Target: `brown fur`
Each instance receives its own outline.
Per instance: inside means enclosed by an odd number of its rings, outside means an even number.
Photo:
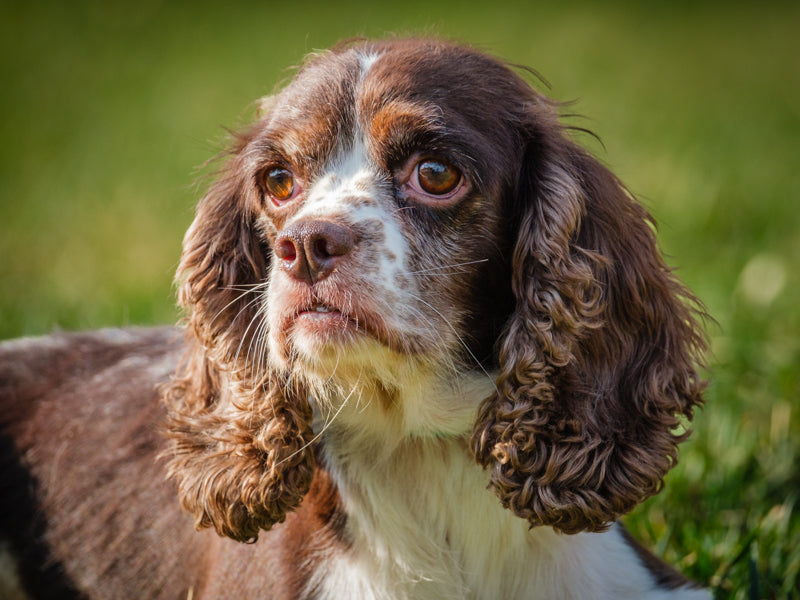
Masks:
[[[383,311],[395,301],[389,292],[375,300],[368,278],[378,270],[382,223],[347,224],[354,240],[338,271],[322,280],[281,280],[284,305],[337,301],[356,290],[360,331],[402,356],[419,356],[458,375],[497,370],[496,393],[485,399],[477,413],[469,447],[503,505],[533,526],[548,525],[562,532],[599,531],[661,488],[704,389],[697,371],[705,348],[698,303],[660,258],[652,219],[610,171],[575,144],[558,120],[558,105],[539,94],[505,64],[468,47],[430,40],[349,43],[311,59],[250,129],[237,135],[216,183],[202,200],[184,242],[178,277],[180,302],[187,314],[183,346],[168,332],[140,333],[120,346],[102,336],[69,338],[54,352],[47,341],[23,351],[13,345],[0,354],[0,392],[5,399],[0,424],[11,441],[14,472],[27,473],[17,484],[37,498],[36,504],[9,495],[9,528],[24,508],[32,529],[12,535],[15,549],[34,539],[25,561],[53,565],[55,589],[97,589],[100,597],[111,597],[151,568],[156,579],[131,597],[258,595],[268,588],[276,598],[295,598],[311,577],[315,562],[348,546],[343,508],[313,430],[307,379],[286,331],[274,332],[287,356],[266,356],[265,291],[272,282],[273,245],[298,206],[275,207],[265,200],[264,169],[293,160],[297,180],[312,182],[355,128],[367,133],[370,156],[386,175],[382,199],[390,199],[407,244],[410,266],[399,288],[416,281],[429,309],[412,332],[392,330]],[[421,149],[444,153],[469,181],[467,193],[452,206],[432,208],[390,190],[397,165]],[[194,524],[238,541],[254,542],[265,529],[270,542],[247,547],[192,531],[170,504],[171,487],[160,481],[163,463],[183,505],[194,517]],[[385,55],[361,82],[355,51],[380,51]],[[156,544],[172,557],[167,563],[155,556],[144,533],[149,515],[157,517]],[[33,571],[24,572],[24,582],[43,597],[55,596]],[[374,380],[387,412],[395,409],[395,391]],[[72,461],[64,480],[54,477],[63,455]],[[164,426],[166,449],[155,434],[156,422]],[[145,365],[128,365],[124,357],[141,355]],[[162,405],[155,404],[153,385],[160,384]],[[93,434],[75,444],[84,426]],[[106,556],[98,548],[124,548]],[[176,370],[169,381],[163,367]]]
[[[497,394],[485,402],[475,428],[472,447],[480,463],[490,468],[492,484],[503,504],[535,525],[546,524],[568,533],[599,530],[662,488],[664,475],[677,461],[677,445],[686,435],[680,432],[681,416],[691,419],[693,407],[702,402],[703,386],[695,368],[705,347],[692,294],[675,278],[659,256],[650,217],[608,170],[572,143],[550,119],[532,115],[527,125],[529,140],[516,198],[520,226],[513,255],[513,286],[517,304],[499,346],[501,370]]]
[[[518,163],[505,220],[518,225],[511,238],[511,289],[515,305],[497,344],[499,369],[498,394],[484,402],[471,443],[477,460],[489,469],[491,483],[503,504],[534,525],[549,525],[568,533],[600,530],[661,488],[664,474],[675,464],[682,417],[690,418],[704,388],[695,368],[706,346],[696,318],[695,299],[662,262],[649,216],[610,171],[572,142],[557,120],[555,106],[502,66],[475,52],[440,45],[438,52],[459,54],[458,68],[482,70],[487,87],[507,96],[470,109],[485,119],[498,119],[495,158]],[[257,310],[240,291],[265,279],[270,252],[253,229],[253,208],[258,191],[245,179],[247,148],[258,136],[258,126],[241,138],[221,180],[203,201],[185,240],[181,302],[189,312],[188,336],[195,350],[179,380],[168,390],[174,444],[170,472],[179,479],[183,504],[197,514],[198,525],[214,525],[221,534],[248,540],[296,507],[309,484],[313,467],[310,448],[302,449],[311,438],[308,405],[294,382],[288,387],[264,364],[244,364],[236,350],[248,346],[256,328],[249,326]],[[422,79],[431,56],[408,44],[410,69]],[[222,404],[218,396],[222,375],[235,396]],[[220,405],[240,411],[239,420],[215,416]],[[318,63],[342,61],[335,52],[305,66],[313,72]],[[499,127],[502,120],[513,125],[510,130]],[[388,127],[383,117],[374,126]]]
[[[199,205],[197,217],[187,234],[179,273],[186,275],[180,290],[180,302],[189,312],[187,331],[191,353],[178,377],[163,391],[170,412],[166,423],[171,437],[169,472],[178,482],[181,504],[196,515],[197,527],[214,526],[219,533],[241,541],[256,540],[259,531],[285,519],[286,513],[298,506],[313,477],[313,451],[308,447],[312,436],[310,427],[311,409],[305,396],[278,374],[269,372],[266,366],[246,361],[240,350],[248,335],[255,335],[249,326],[256,311],[242,291],[242,286],[253,285],[263,279],[270,250],[260,245],[247,217],[238,165],[239,156],[234,157],[227,176],[217,183]],[[231,397],[221,397],[223,388]],[[242,214],[229,213],[238,207]]]
[[[0,428],[3,434],[2,471],[0,486],[0,537],[9,540],[26,590],[33,598],[125,598],[185,597],[187,588],[198,585],[203,576],[187,567],[202,560],[207,548],[175,502],[173,486],[164,481],[163,465],[155,459],[163,445],[158,426],[163,416],[154,384],[167,380],[181,352],[180,333],[172,329],[154,330],[106,331],[89,334],[61,334],[37,340],[22,340],[0,345]]]

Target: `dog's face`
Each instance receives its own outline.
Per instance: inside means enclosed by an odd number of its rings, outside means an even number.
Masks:
[[[662,261],[649,216],[611,172],[573,142],[559,122],[555,106],[500,61],[467,47],[429,39],[349,44],[312,58],[284,90],[265,103],[262,118],[237,138],[222,175],[203,200],[183,243],[181,301],[189,314],[190,358],[167,394],[173,398],[174,472],[181,480],[183,503],[205,524],[238,539],[249,539],[297,505],[310,484],[314,459],[309,399],[344,403],[350,391],[367,394],[373,413],[401,411],[399,435],[471,436],[471,449],[504,505],[534,525],[547,524],[566,532],[600,529],[661,488],[663,475],[675,463],[680,417],[690,417],[704,389],[695,369],[705,346],[692,296]],[[382,439],[373,419],[358,424]]]
[[[440,368],[446,364],[475,368],[477,362],[491,363],[493,345],[509,311],[508,243],[504,228],[504,196],[509,193],[508,160],[519,160],[509,128],[487,127],[502,97],[495,80],[500,68],[482,55],[466,56],[455,51],[432,53],[430,47],[396,47],[385,49],[358,48],[311,63],[284,92],[271,100],[268,112],[249,144],[250,167],[256,187],[258,226],[272,248],[265,307],[271,364],[278,369],[294,362],[306,373],[379,376],[394,365],[423,362],[438,372],[453,372]]]

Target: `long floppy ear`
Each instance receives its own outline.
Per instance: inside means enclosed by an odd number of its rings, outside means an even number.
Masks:
[[[173,381],[162,391],[168,409],[167,428],[170,446],[167,452],[169,476],[176,480],[182,505],[195,515],[196,527],[213,526],[218,533],[241,541],[255,541],[259,531],[285,519],[285,514],[298,506],[310,485],[314,469],[310,407],[304,390],[289,384],[283,374],[269,371],[260,299],[267,282],[267,264],[272,251],[256,229],[254,215],[256,189],[247,173],[246,147],[252,134],[241,136],[221,177],[198,206],[196,217],[185,237],[178,278],[181,283],[179,299],[188,314],[186,330],[188,353]]]
[[[518,224],[512,262],[512,287],[516,305],[500,342],[498,392],[483,403],[471,443],[477,459],[490,470],[491,485],[505,506],[534,525],[549,525],[562,532],[598,531],[648,497],[660,491],[665,474],[677,461],[677,445],[687,434],[680,433],[681,417],[692,418],[693,407],[701,403],[704,384],[695,371],[705,349],[705,338],[698,324],[697,302],[666,266],[659,253],[650,217],[611,172],[566,137],[549,108],[538,102],[527,123],[527,144],[511,213]]]

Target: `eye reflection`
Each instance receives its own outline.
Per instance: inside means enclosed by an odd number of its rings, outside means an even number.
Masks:
[[[454,190],[461,180],[461,174],[456,168],[441,160],[425,159],[418,164],[417,169],[417,177],[420,188],[427,193],[432,195],[439,196],[445,195]]]
[[[294,191],[294,179],[292,173],[285,168],[277,167],[269,170],[264,179],[264,184],[267,191],[274,201],[283,202],[291,198]]]

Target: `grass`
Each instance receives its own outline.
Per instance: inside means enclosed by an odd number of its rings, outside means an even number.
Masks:
[[[578,101],[574,108],[585,116],[570,122],[597,132],[604,142],[581,139],[639,195],[660,221],[660,239],[671,263],[704,301],[712,317],[709,397],[664,491],[626,519],[633,533],[691,576],[712,587],[719,599],[800,598],[800,309],[800,209],[800,73],[796,37],[800,8],[796,3],[739,4],[572,2],[537,7],[527,3],[404,2],[381,5],[366,2],[245,4],[140,2],[133,8],[82,0],[70,3],[25,3],[5,8],[0,27],[0,134],[0,338],[101,326],[174,322],[177,318],[171,281],[184,231],[201,190],[192,184],[198,165],[222,148],[223,126],[240,126],[252,111],[252,101],[272,91],[307,52],[348,36],[406,32],[438,34],[477,43],[512,61],[534,67],[550,81],[552,97]]]

